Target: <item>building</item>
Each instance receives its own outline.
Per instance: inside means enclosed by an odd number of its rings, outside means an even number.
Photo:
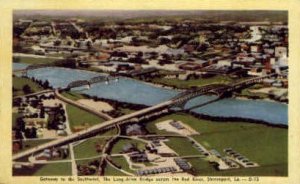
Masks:
[[[129,155],[130,159],[132,160],[130,161],[137,162],[148,162],[149,161],[147,155],[144,153],[133,153]]]
[[[191,168],[190,164],[185,160],[181,158],[174,158],[175,163],[181,168],[179,169],[182,169],[184,171],[190,170]]]
[[[136,124],[132,124],[134,125],[128,125],[126,128],[126,135],[130,136],[135,135],[142,135],[143,133],[141,126]]]

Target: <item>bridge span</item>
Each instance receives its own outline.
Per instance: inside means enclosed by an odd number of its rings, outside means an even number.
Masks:
[[[111,128],[117,125],[121,125],[126,123],[135,122],[138,117],[141,117],[151,113],[164,110],[181,103],[191,99],[192,98],[209,93],[214,90],[220,92],[227,92],[232,91],[247,85],[253,84],[267,78],[274,76],[274,74],[265,76],[253,78],[234,84],[227,86],[218,86],[218,87],[210,85],[202,87],[202,88],[195,90],[186,91],[171,99],[153,106],[144,109],[113,119],[109,120],[97,125],[95,125],[87,129],[67,136],[62,138],[57,139],[39,146],[32,148],[20,153],[13,155],[13,161],[21,158],[41,151],[45,149],[50,148],[61,146],[67,144],[78,141],[87,137],[95,135],[100,132]]]

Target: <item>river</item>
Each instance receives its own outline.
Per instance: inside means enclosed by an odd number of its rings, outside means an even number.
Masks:
[[[288,105],[276,102],[271,102],[263,100],[255,100],[227,98],[191,110],[194,112],[204,114],[211,116],[224,117],[234,117],[245,118],[264,121],[273,124],[281,124],[288,125]],[[169,99],[179,93],[178,91],[159,87],[135,80],[121,77],[118,82],[114,81],[110,81],[108,84],[102,83],[93,84],[91,88],[86,90],[81,91],[81,93],[124,102],[147,105],[153,105]],[[59,87],[66,87],[71,81],[89,79],[101,75],[98,73],[87,71],[70,69],[58,68],[54,67],[52,68],[42,68],[28,71],[28,76],[41,80],[48,80],[51,85],[56,88]],[[214,96],[202,96],[191,100],[186,104],[185,108],[189,108],[210,100],[214,99]],[[14,63],[13,68],[18,69],[25,67],[24,64]]]

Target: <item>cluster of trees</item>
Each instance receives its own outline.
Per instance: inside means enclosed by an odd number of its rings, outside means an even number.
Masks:
[[[77,66],[77,62],[76,59],[72,58],[68,58],[54,62],[54,65],[58,67],[74,68],[78,67]]]
[[[25,123],[23,119],[23,117],[19,117],[16,119],[16,123],[14,127],[13,126],[13,130],[15,130],[15,138],[18,139],[24,139],[24,135],[27,138],[37,138],[37,129],[35,127],[29,128],[25,128]]]
[[[50,88],[51,90],[52,87],[50,85],[48,80],[43,81],[41,80],[36,79],[33,77],[32,76],[31,80],[38,84],[45,89],[49,89]]]
[[[65,112],[61,104],[60,103],[59,107],[53,109],[51,110],[55,113],[51,113],[49,116],[48,124],[47,127],[48,129],[52,129],[57,130],[59,125],[63,124],[66,120],[66,117]]]
[[[77,170],[79,171],[79,175],[91,175],[95,174],[95,173],[97,169],[95,168],[99,168],[100,164],[99,160],[94,160],[90,162],[86,165],[77,165]]]
[[[33,91],[29,85],[27,84],[25,84],[22,89],[23,93],[25,94],[29,94],[33,92]]]

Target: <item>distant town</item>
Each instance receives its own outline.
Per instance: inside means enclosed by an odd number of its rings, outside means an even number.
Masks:
[[[53,175],[94,176],[229,176],[287,176],[287,148],[288,122],[287,118],[288,94],[288,56],[289,58],[287,12],[243,11],[187,11],[175,12],[161,11],[153,12],[115,11],[115,17],[108,11],[98,15],[83,15],[65,11],[65,13],[47,11],[31,12],[14,11],[13,28],[13,117],[12,128],[13,176],[49,176]]]

